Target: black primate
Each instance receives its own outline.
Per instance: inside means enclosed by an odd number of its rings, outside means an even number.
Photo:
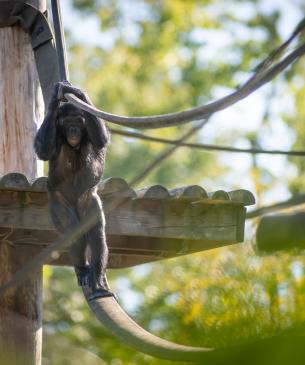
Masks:
[[[34,146],[39,159],[49,161],[48,188],[49,203],[52,220],[57,230],[62,234],[72,227],[76,225],[89,214],[96,214],[99,218],[99,222],[80,239],[72,244],[70,251],[70,255],[80,286],[90,285],[92,292],[91,298],[112,295],[107,284],[105,273],[108,257],[108,250],[105,237],[105,222],[102,205],[97,192],[97,186],[102,176],[104,168],[106,147],[109,140],[108,132],[103,121],[77,108],[70,103],[61,101],[65,93],[71,93],[91,105],[90,100],[84,93],[67,82],[60,82],[55,85],[52,97],[44,120],[36,136]]]

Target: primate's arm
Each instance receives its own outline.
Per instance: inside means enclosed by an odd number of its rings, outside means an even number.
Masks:
[[[46,161],[51,159],[55,154],[57,149],[56,140],[56,120],[58,116],[58,109],[59,103],[58,96],[59,82],[54,88],[50,103],[49,104],[47,113],[42,124],[35,137],[34,146],[36,153],[40,159]]]
[[[84,111],[86,127],[89,138],[91,142],[96,148],[100,149],[106,146],[110,139],[108,131],[105,125],[104,121],[96,117],[85,111]],[[75,87],[67,83],[61,84],[61,90],[58,92],[62,95],[69,93],[73,94],[83,101],[90,105],[93,105],[87,94]]]

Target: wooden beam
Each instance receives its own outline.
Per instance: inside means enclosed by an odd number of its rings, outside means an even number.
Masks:
[[[108,245],[110,249],[109,268],[120,268],[142,263],[186,254],[232,244],[243,240],[243,233],[245,218],[245,207],[228,200],[206,200],[206,195],[199,189],[192,193],[193,198],[179,197],[168,194],[162,198],[145,194],[132,192],[125,186],[124,191],[128,196],[122,196],[115,194],[107,187],[107,194],[100,190],[99,193],[103,199],[106,213],[106,230]],[[1,179],[0,183],[7,186],[0,189],[0,233],[14,245],[27,245],[39,247],[44,247],[57,240],[57,235],[49,218],[47,195],[45,191],[36,188],[42,181],[36,182],[34,191],[22,175],[15,174]],[[64,252],[62,256],[51,263],[70,265],[70,261]],[[205,198],[201,201],[195,193],[196,191]],[[161,191],[164,196],[164,189],[155,188],[151,190]],[[218,194],[223,199],[225,194]]]
[[[0,364],[33,365],[37,365],[41,363],[42,327],[42,274],[40,269],[39,272],[33,274],[21,285],[17,289],[13,289],[4,296],[0,298]],[[6,282],[26,263],[37,253],[36,247],[12,247],[9,243],[1,242],[0,247],[0,261],[1,265],[0,274],[0,285]]]
[[[1,76],[0,81],[0,171],[1,175],[16,171],[23,173],[31,179],[37,178],[37,163],[33,148],[33,140],[37,124],[43,119],[44,109],[35,62],[29,36],[20,27],[16,26],[0,28],[0,42],[1,46],[0,59]],[[0,299],[0,364],[29,365],[41,365],[42,317],[41,313],[42,299],[41,270],[34,274],[23,284],[17,289],[13,289]],[[29,260],[33,257],[37,249],[33,247],[23,247],[13,248],[4,237],[0,237],[0,286],[6,281]],[[44,0],[23,1],[28,2],[44,11],[47,7]]]
[[[231,192],[220,190],[208,194],[202,187],[195,185],[169,190],[162,186],[158,185],[135,191],[121,178],[109,178],[100,182],[98,192],[103,201],[106,214],[106,229],[108,244],[110,251],[109,268],[120,268],[210,249],[243,241],[246,205],[255,204],[254,196],[247,190],[238,190]],[[0,234],[8,240],[12,245],[33,246],[42,248],[57,240],[57,235],[49,218],[46,188],[47,178],[41,177],[30,183],[24,175],[17,173],[11,173],[0,178]],[[66,253],[62,252],[60,256],[53,260],[50,264],[70,265],[70,261]]]
[[[165,201],[153,199],[132,199],[110,198],[104,200],[106,216],[106,231],[108,235],[153,237],[183,239],[190,239],[223,240],[227,242],[236,242],[237,215],[240,210],[245,210],[241,206],[230,204],[193,204],[189,202],[174,200]],[[48,203],[46,193],[0,190],[0,227],[19,229],[28,229],[41,231],[54,229],[48,214]],[[115,210],[110,209],[112,205],[116,206]]]
[[[124,268],[141,264],[158,260],[166,259],[211,249],[223,246],[223,242],[216,243],[215,241],[208,242],[205,240],[185,240],[142,237],[116,236],[108,235],[107,240],[110,250],[108,268],[113,269]],[[4,236],[9,235],[9,241],[11,245],[25,247],[35,247],[38,251],[54,241],[58,237],[55,231],[44,231],[43,233],[36,231],[17,230],[9,233],[3,229],[0,229],[0,235]],[[68,266],[72,266],[69,256],[65,250],[55,255],[54,259],[49,262],[50,265]],[[45,242],[45,245],[41,245],[41,237],[48,236],[49,242]]]
[[[18,25],[11,27],[0,28],[0,42],[1,46],[0,63],[1,74],[0,83],[0,100],[1,104],[0,109],[0,128],[1,132],[0,141],[0,175],[17,171],[24,174],[33,180],[37,176],[37,166],[36,159],[33,147],[33,140],[36,129],[35,124],[40,123],[43,118],[44,110],[41,91],[39,89],[39,83],[32,49],[29,37]]]
[[[259,250],[267,252],[272,252],[296,248],[303,249],[305,248],[305,213],[303,207],[303,211],[276,214],[263,217],[259,222],[256,234],[256,245]]]

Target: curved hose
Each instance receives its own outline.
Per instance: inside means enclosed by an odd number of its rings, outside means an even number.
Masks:
[[[113,297],[100,298],[89,301],[90,291],[87,287],[83,287],[83,291],[87,301],[91,309],[106,329],[123,342],[141,352],[156,357],[169,360],[191,362],[199,361],[203,359],[204,354],[215,351],[211,348],[191,347],[177,344],[160,338],[150,333],[141,327],[129,317]]]
[[[305,323],[301,323],[284,330],[277,334],[266,338],[255,340],[253,342],[233,345],[227,347],[214,349],[212,348],[190,347],[176,344],[162,339],[153,335],[142,328],[127,315],[113,297],[101,298],[92,301],[88,301],[90,293],[88,289],[83,288],[84,293],[89,305],[91,309],[104,327],[120,340],[130,346],[143,353],[159,358],[176,361],[192,362],[219,365],[233,365],[246,363],[254,365],[259,363],[266,365],[275,363],[284,365],[288,364],[292,357],[297,361],[293,363],[304,364],[304,333]]]
[[[274,77],[294,62],[305,53],[305,43],[298,47],[281,61],[275,64],[274,63],[283,53],[289,45],[305,28],[305,18],[297,26],[290,37],[282,44],[273,51],[257,68],[253,76],[241,87],[232,93],[211,103],[184,111],[166,114],[143,117],[130,117],[115,115],[98,109],[93,106],[89,105],[72,94],[65,94],[65,98],[77,107],[109,122],[120,125],[136,128],[162,128],[180,125],[191,122],[196,120],[209,118],[212,114],[228,107],[243,99],[262,86],[273,79]],[[65,48],[64,35],[62,24],[59,0],[52,0],[52,12],[55,29],[57,54],[58,56],[58,62],[61,80],[66,80],[68,73]]]
[[[102,119],[112,123],[128,127],[143,129],[148,128],[152,129],[157,128],[162,128],[180,125],[201,119],[207,118],[213,114],[228,107],[245,98],[259,88],[273,79],[277,75],[300,57],[305,54],[305,42],[303,44],[286,56],[283,60],[266,70],[255,73],[244,85],[232,93],[211,103],[184,111],[160,115],[137,117],[120,116],[106,112],[84,102],[72,94],[65,94],[65,98],[77,107],[90,113]]]

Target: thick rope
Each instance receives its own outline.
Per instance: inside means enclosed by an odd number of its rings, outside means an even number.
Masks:
[[[143,117],[129,117],[116,115],[100,110],[93,106],[89,105],[72,94],[65,94],[65,98],[77,107],[109,122],[116,124],[134,128],[162,128],[180,125],[197,120],[208,118],[213,114],[230,106],[243,99],[271,80],[305,53],[305,43],[292,52],[283,60],[272,66],[274,63],[282,54],[289,45],[305,28],[305,18],[298,25],[290,37],[266,58],[258,67],[254,75],[241,87],[234,92],[218,100],[202,106],[179,112]],[[59,5],[58,0],[52,0],[52,10],[53,20],[55,28],[58,59],[60,70],[61,80],[67,80],[67,69],[64,36]]]
[[[202,106],[179,112],[143,117],[131,117],[121,116],[105,112],[85,103],[72,94],[66,94],[65,97],[76,106],[88,112],[109,122],[116,124],[134,128],[162,128],[180,125],[197,120],[206,118],[217,112],[230,106],[247,97],[256,90],[272,80],[276,76],[302,56],[305,54],[305,43],[298,47],[281,61],[275,64],[275,61],[279,58],[289,45],[305,28],[305,18],[296,28],[290,37],[264,60],[258,67],[254,75],[242,86],[232,93],[218,100]]]
[[[149,355],[160,358],[175,361],[186,361],[191,362],[203,360],[206,354],[215,351],[211,348],[205,348],[180,345],[160,338],[150,333],[141,327],[128,316],[113,297],[103,298],[97,299],[93,301],[89,301],[90,291],[87,287],[83,287],[83,291],[88,303],[89,307],[106,329],[114,335],[121,341],[141,352],[143,352]]]
[[[65,98],[77,107],[108,122],[115,124],[138,129],[150,129],[163,128],[181,125],[200,119],[204,119],[213,114],[229,107],[248,96],[255,91],[272,80],[276,76],[292,64],[298,59],[305,54],[305,44],[302,44],[285,58],[260,76],[260,72],[251,77],[244,85],[232,93],[218,100],[202,106],[184,111],[167,114],[143,117],[133,117],[121,116],[109,113],[87,104],[72,94],[65,94]]]

